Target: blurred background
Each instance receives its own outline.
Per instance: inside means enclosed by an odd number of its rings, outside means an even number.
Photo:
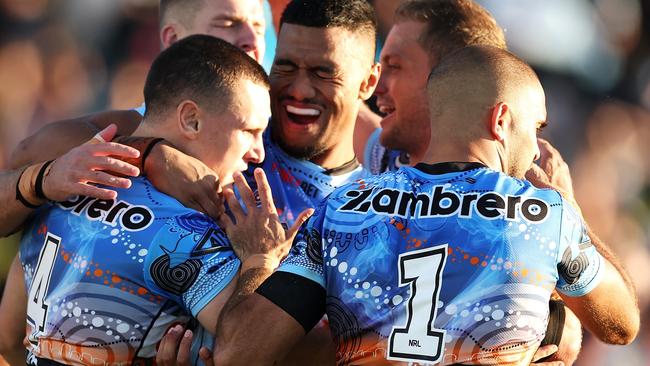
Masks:
[[[650,141],[650,0],[484,0],[479,2],[492,13],[505,30],[510,49],[533,65],[540,75],[547,94],[549,125],[543,136],[557,146],[571,166],[576,194],[586,219],[605,242],[613,248],[636,283],[643,315],[640,336],[630,347],[604,346],[586,334],[578,365],[650,365]],[[18,142],[49,122],[108,109],[127,109],[142,104],[142,88],[149,65],[159,51],[157,0],[0,0],[0,168],[6,168],[9,157]],[[380,24],[380,45],[391,25],[393,12],[400,0],[374,0]],[[4,283],[4,277],[16,250],[17,236],[0,240],[0,283]],[[272,41],[266,48],[270,59],[274,45]],[[276,8],[287,1],[271,1]],[[274,38],[270,25],[268,39]]]

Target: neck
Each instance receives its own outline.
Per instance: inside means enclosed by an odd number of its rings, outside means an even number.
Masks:
[[[173,136],[168,132],[172,129],[167,126],[164,121],[156,121],[152,123],[145,119],[140,124],[137,129],[133,132],[132,136],[137,137],[156,137],[163,138],[169,142],[175,145],[177,142],[175,136]]]
[[[487,140],[478,140],[470,142],[447,141],[443,141],[439,139],[433,138],[430,143],[428,150],[423,156],[420,162],[428,164],[432,164],[448,162],[475,162],[480,163],[496,171],[504,172],[503,160],[495,146],[496,142]]]

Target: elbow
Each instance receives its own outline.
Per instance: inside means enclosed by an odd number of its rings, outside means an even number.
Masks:
[[[618,345],[627,345],[633,342],[636,338],[639,332],[640,326],[640,317],[638,312],[627,317],[627,319],[621,319],[620,323],[608,328],[606,332],[600,334],[599,339],[607,344]]]

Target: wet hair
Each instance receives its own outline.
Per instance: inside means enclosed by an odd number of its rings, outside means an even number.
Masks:
[[[490,13],[472,0],[410,0],[400,4],[395,13],[396,22],[411,20],[426,23],[427,27],[420,36],[419,41],[424,50],[428,53],[430,59],[436,62],[448,54],[463,47],[475,45],[485,45],[503,49],[507,49],[504,33]]]
[[[267,75],[259,64],[241,50],[225,41],[208,35],[192,35],[176,42],[162,52],[154,61],[147,76],[144,89],[144,98],[146,106],[145,117],[164,113],[171,109],[175,109],[182,100],[191,100],[213,111],[222,111],[233,98],[242,82],[248,80],[269,90],[269,83]]]

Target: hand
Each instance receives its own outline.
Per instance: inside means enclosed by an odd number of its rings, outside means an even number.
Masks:
[[[558,348],[556,344],[550,344],[545,346],[539,347],[534,355],[532,360],[531,365],[554,366],[564,366],[564,362],[560,361],[547,361],[537,362],[540,360],[547,357],[552,355],[557,352]]]
[[[182,325],[178,324],[169,329],[160,341],[156,357],[156,364],[162,366],[191,366],[191,348],[193,337],[193,332],[188,329],[184,331]],[[213,366],[212,353],[207,347],[202,347],[199,351],[199,356],[206,366]]]
[[[95,183],[118,188],[130,188],[131,180],[120,176],[138,176],[140,172],[137,167],[119,160],[120,157],[131,158],[139,157],[139,153],[136,149],[116,143],[109,142],[117,131],[117,127],[113,123],[84,144],[72,149],[54,161],[43,181],[43,191],[46,197],[55,201],[63,201],[72,196],[79,195],[88,196],[100,199],[116,199],[117,193],[113,190],[96,187]]]
[[[223,201],[220,194],[221,190],[217,174],[199,160],[185,154],[166,144],[156,144],[146,160],[144,170],[147,177],[156,188],[162,192],[175,198],[187,207],[200,211],[217,220],[224,211]]]
[[[564,160],[559,151],[552,146],[548,141],[538,138],[538,144],[541,156],[538,162],[539,165],[548,177],[551,185],[565,192],[573,198],[574,194],[572,183],[572,180],[568,164]]]
[[[581,214],[581,211],[575,199],[569,167],[564,160],[559,152],[546,140],[538,138],[538,143],[541,155],[539,165],[533,164],[524,177],[536,187],[553,189],[557,191]]]
[[[275,269],[281,260],[287,255],[293,240],[299,228],[313,213],[313,209],[308,209],[300,213],[292,227],[286,230],[279,220],[272,196],[270,186],[262,169],[258,168],[253,172],[257,183],[260,202],[259,208],[252,191],[241,173],[236,173],[233,178],[245,207],[244,209],[235,196],[231,187],[224,190],[224,194],[235,219],[234,223],[229,216],[223,214],[218,223],[226,232],[235,252],[242,262],[242,273],[251,268],[263,268]]]

